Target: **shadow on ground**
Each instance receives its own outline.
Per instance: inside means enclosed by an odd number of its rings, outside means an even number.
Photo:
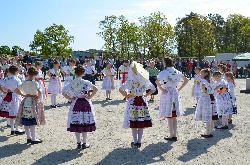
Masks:
[[[102,101],[92,101],[92,104],[95,104],[93,105],[97,104],[101,104],[102,108],[103,107],[111,105],[118,105],[122,103],[123,103],[123,104],[127,102],[124,100],[110,100],[106,101],[108,100],[104,100]]]
[[[142,150],[141,151],[137,149],[133,148],[119,148],[114,150],[102,160],[97,164],[100,165],[110,165],[115,164],[113,165],[122,164],[146,164],[155,163],[159,162],[166,161],[163,157],[162,155],[172,149],[171,142],[163,143],[164,142],[160,142],[156,144],[151,144],[147,146]]]
[[[11,144],[0,147],[0,157],[2,158],[9,157],[14,155],[21,154],[22,152],[30,147],[30,145],[25,144],[21,144],[17,143],[15,144]],[[2,140],[6,140],[5,138],[1,137],[0,138]],[[6,138],[8,138],[7,136]]]
[[[188,116],[192,114],[194,117],[195,111],[197,109],[193,108],[187,108],[185,112],[184,111],[184,116]]]
[[[217,144],[220,140],[228,138],[230,138],[232,135],[233,134],[228,131],[230,130],[216,130],[213,132],[213,136],[214,137],[205,139],[203,138],[197,138],[189,140],[187,144],[187,148],[188,152],[179,157],[178,160],[182,161],[183,162],[187,162],[198,157],[203,154],[207,153],[209,148]],[[234,127],[233,124],[230,128],[230,129]]]
[[[79,154],[79,150],[62,150],[58,151],[55,151],[41,158],[31,165],[39,165],[44,164],[48,165],[53,164],[60,164],[65,163],[82,156],[84,154],[80,153]]]

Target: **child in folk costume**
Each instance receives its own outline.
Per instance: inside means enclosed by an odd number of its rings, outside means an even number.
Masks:
[[[75,69],[74,71],[75,67],[75,63],[76,64],[75,60],[70,60],[69,62],[69,66],[64,66],[62,69],[62,71],[65,76],[64,87],[71,83],[75,78]],[[70,99],[69,101],[68,99],[68,103],[71,103]]]
[[[98,71],[96,71],[94,66],[93,65],[92,67],[89,59],[86,60],[86,65],[84,67],[86,72],[84,78],[83,76],[84,79],[89,81],[94,85],[95,85],[95,81],[94,77],[97,72]]]
[[[110,91],[115,89],[114,82],[114,76],[116,73],[114,69],[113,70],[112,65],[109,61],[107,64],[107,67],[100,72],[102,73],[104,78],[103,81],[102,86],[102,90],[106,90],[106,100],[113,100],[110,97],[111,93],[112,92]]]
[[[155,63],[156,62],[152,61],[149,63],[149,67],[146,69],[149,73],[149,78],[150,82],[154,85],[156,89],[154,93],[151,94],[151,99],[148,101],[154,101],[154,95],[157,95],[158,93],[158,91],[157,86],[155,82],[157,79],[157,75],[158,75],[160,71],[155,67]]]
[[[148,103],[146,99],[146,97],[150,95],[155,91],[155,87],[154,86],[148,79],[149,76],[147,71],[138,63],[137,62],[133,62],[130,67],[127,80],[120,88],[119,91],[124,97],[128,99],[124,117],[123,128],[128,129],[126,128],[131,128],[132,130],[133,140],[134,140],[131,144],[132,147],[137,147],[137,148],[141,147],[141,142],[143,133],[143,129],[148,127],[152,127],[152,120],[149,113],[149,108]],[[146,92],[147,88],[152,90],[148,92],[147,94]],[[124,91],[128,89],[128,92]]]
[[[25,69],[22,65],[22,63],[23,62],[19,61],[17,63],[18,70],[19,68],[19,73],[18,77],[22,82],[25,81],[26,77],[25,79]]]
[[[129,66],[130,62],[128,60],[124,60],[123,65],[120,66],[118,70],[122,75],[121,81],[121,85],[123,85],[126,81],[128,77]],[[125,100],[126,100],[126,98],[122,99]]]
[[[87,132],[92,132],[96,130],[96,120],[95,115],[94,108],[92,104],[91,98],[95,95],[98,90],[90,81],[81,79],[83,75],[84,77],[85,70],[83,66],[79,65],[75,68],[75,73],[76,77],[72,82],[63,88],[62,93],[65,98],[69,100],[73,101],[71,105],[69,110],[68,117],[67,131],[74,132],[77,140],[77,148],[81,148],[82,147],[84,149],[89,147],[90,145],[86,143],[87,137]],[[83,140],[82,144],[80,138],[80,133],[82,133]],[[92,89],[94,91],[89,95],[86,94]]]
[[[233,110],[232,104],[232,100],[230,95],[228,91],[228,84],[223,78],[222,80],[222,76],[221,72],[218,71],[213,73],[213,79],[217,82],[215,90],[219,90],[219,92],[216,97],[217,101],[218,108],[217,108],[219,117],[220,116],[222,116],[222,125],[214,127],[217,129],[228,129],[228,124],[229,114],[231,114]]]
[[[36,77],[36,81],[37,81],[40,87],[41,93],[42,93],[40,97],[40,99],[41,101],[46,99],[47,97],[46,85],[44,80],[43,77],[44,77],[43,74],[42,70],[41,70],[43,66],[42,62],[38,61],[36,61],[35,64],[35,66],[38,71],[38,73]]]
[[[47,89],[48,94],[51,94],[51,107],[53,108],[60,107],[59,103],[58,105],[57,102],[57,95],[61,93],[62,87],[60,76],[61,76],[59,66],[59,64],[56,60],[54,63],[54,67],[47,72],[47,74],[50,78],[48,86],[48,91]]]
[[[7,93],[7,89],[5,89],[4,84],[6,77],[10,76],[11,75],[9,71],[9,68],[6,68],[4,72],[4,78],[0,80],[0,88],[1,94],[0,105],[1,105],[4,98]],[[10,118],[7,118],[7,127],[10,128],[11,128],[10,123]]]
[[[210,81],[210,70],[208,69],[202,69],[200,73],[202,78],[201,83],[202,89],[202,93],[198,101],[198,102],[195,113],[195,118],[196,120],[206,122],[206,133],[202,134],[201,137],[208,138],[213,137],[213,134],[212,134],[215,120],[218,120],[217,108],[216,101],[214,95],[214,88],[211,82]]]
[[[44,125],[45,123],[45,119],[43,105],[41,101],[38,99],[40,98],[42,94],[41,89],[38,82],[34,80],[38,74],[38,70],[34,67],[33,66],[28,69],[28,80],[24,81],[16,90],[18,90],[18,93],[23,95],[24,92],[25,96],[25,97],[21,103],[19,109],[16,120],[15,122],[16,126],[24,126],[25,132],[27,136],[27,143],[35,144],[42,143],[42,140],[37,139],[36,136],[36,125]]]
[[[180,99],[179,91],[188,83],[188,79],[179,71],[174,68],[173,65],[173,61],[171,58],[167,57],[165,58],[164,59],[164,64],[166,68],[158,74],[156,83],[158,87],[162,92],[160,96],[159,111],[159,116],[162,117],[166,117],[168,121],[169,130],[170,134],[169,137],[164,137],[165,140],[173,141],[177,141],[176,133],[177,129],[177,121],[176,117],[178,117],[182,115],[182,109]],[[182,79],[184,81],[181,86],[178,89],[177,86]]]
[[[228,121],[231,125],[232,121],[232,114],[237,114],[237,109],[236,98],[234,90],[235,86],[236,86],[234,78],[234,74],[231,72],[227,72],[225,75],[226,80],[227,80],[229,93],[232,99],[232,105],[233,109],[232,113],[229,114],[229,121]]]
[[[10,66],[9,71],[11,75],[10,75],[7,77],[5,79],[3,83],[4,89],[6,89],[6,93],[3,98],[2,102],[0,106],[0,115],[1,117],[5,117],[10,119],[11,133],[11,135],[17,134],[15,135],[21,135],[25,133],[20,129],[19,130],[19,126],[16,126],[16,128],[14,128],[15,119],[18,112],[18,109],[20,104],[22,100],[22,98],[16,90],[17,87],[21,85],[21,83],[22,83],[18,77],[17,77],[19,72],[18,67],[14,66]],[[25,97],[25,95],[21,95],[24,97]]]
[[[200,67],[196,67],[195,69],[194,82],[193,91],[193,95],[196,99],[197,101],[196,106],[198,102],[198,101],[201,96],[202,92],[201,75],[200,73],[201,69]]]

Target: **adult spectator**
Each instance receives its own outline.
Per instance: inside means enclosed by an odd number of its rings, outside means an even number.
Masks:
[[[188,61],[187,62],[187,78],[188,76],[191,81],[192,76],[191,76],[193,64],[192,60]]]
[[[177,70],[181,71],[182,69],[182,59],[180,57],[179,60],[177,62]]]
[[[95,68],[97,71],[96,81],[97,80],[99,80],[97,79],[101,80],[101,74],[100,74],[102,70],[103,66],[103,64],[102,55],[101,57],[100,55],[98,60],[96,60]]]
[[[250,60],[249,63],[247,67],[248,71],[248,78],[250,78]]]
[[[195,73],[195,69],[197,65],[197,60],[193,59],[192,72],[192,77],[194,77]]]
[[[236,61],[234,61],[232,65],[232,71],[234,75],[237,75],[237,68],[238,66]]]
[[[26,63],[31,63],[31,59],[29,51],[26,51],[25,56],[23,58],[23,62]]]
[[[113,65],[114,65],[114,61],[115,63],[113,56],[110,56],[109,62]]]
[[[159,59],[160,58],[156,58],[155,62],[155,66],[158,70],[162,71],[163,69],[163,67]]]
[[[182,62],[182,75],[183,73],[186,77],[187,64],[187,62],[185,58]]]
[[[121,78],[119,70],[119,68],[122,64],[123,66],[123,61],[121,57],[120,57],[116,60],[115,64],[116,70],[117,76],[116,74],[116,79],[119,79],[120,81]]]
[[[206,67],[205,64],[205,60],[202,60],[199,64],[200,68],[203,69]]]
[[[230,72],[231,70],[231,65],[229,60],[226,65],[227,69],[227,72]]]
[[[216,62],[214,58],[211,63],[211,70],[212,68],[214,72],[217,71],[217,64],[218,66],[217,62],[217,60]]]
[[[43,64],[42,70],[44,77],[44,81],[45,79],[45,78],[47,70],[49,70],[48,60],[47,62],[46,58],[43,58],[42,64]]]
[[[83,60],[82,56],[79,56],[79,64],[83,65],[85,62],[85,60]]]

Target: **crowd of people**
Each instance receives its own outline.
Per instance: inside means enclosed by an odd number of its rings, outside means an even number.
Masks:
[[[232,114],[237,114],[236,98],[234,92],[235,83],[234,78],[235,73],[231,66],[222,63],[218,64],[214,60],[210,65],[205,61],[180,59],[176,60],[166,56],[162,62],[158,58],[150,59],[130,59],[130,60],[119,58],[115,61],[113,57],[107,58],[99,57],[98,61],[93,58],[65,59],[60,60],[52,57],[38,61],[33,62],[27,52],[26,56],[10,59],[4,56],[1,61],[1,74],[0,89],[1,93],[0,112],[0,116],[7,118],[7,123],[11,130],[11,135],[27,135],[27,143],[35,144],[42,143],[42,140],[37,138],[35,130],[37,125],[42,125],[46,123],[43,107],[43,102],[50,94],[51,104],[51,108],[61,107],[57,101],[57,96],[61,93],[70,104],[68,118],[67,131],[74,132],[77,143],[77,148],[87,149],[90,145],[87,142],[87,133],[95,131],[97,122],[94,110],[94,106],[91,100],[98,91],[94,81],[102,81],[102,88],[106,93],[106,100],[112,100],[111,91],[115,90],[114,79],[120,79],[120,84],[119,91],[127,102],[124,117],[123,128],[131,128],[133,140],[130,146],[139,148],[141,145],[144,128],[152,127],[152,121],[147,97],[151,97],[149,101],[154,101],[154,96],[160,92],[159,112],[159,116],[167,119],[169,131],[169,136],[163,139],[170,141],[177,141],[177,118],[183,114],[180,96],[180,92],[193,76],[194,78],[193,92],[192,94],[197,100],[195,115],[195,120],[206,122],[206,132],[200,136],[205,138],[209,138],[213,137],[214,121],[222,116],[222,124],[214,127],[217,129],[228,129],[228,124],[232,123]],[[44,81],[47,74],[49,81],[47,87]],[[24,132],[20,127],[24,126]]]

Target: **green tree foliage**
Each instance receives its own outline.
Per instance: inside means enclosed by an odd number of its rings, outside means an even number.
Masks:
[[[137,57],[146,57],[144,56],[155,57],[160,56],[165,53],[166,54],[170,53],[172,49],[174,34],[172,26],[169,24],[165,15],[159,12],[154,12],[149,17],[145,17],[139,18],[139,25],[133,22],[129,22],[124,16],[115,17],[117,16],[106,16],[104,20],[100,22],[100,26],[101,32],[97,33],[97,34],[104,39],[105,43],[103,47],[105,51],[113,53],[113,55],[120,55],[124,57],[130,58],[130,56]]]
[[[12,53],[11,54],[15,56],[17,55],[17,51],[19,50],[23,51],[25,50],[18,46],[13,46],[11,51]]]
[[[0,47],[0,54],[6,54],[10,55],[11,54],[11,50],[8,46],[4,45]]]
[[[102,37],[105,42],[104,47],[103,45],[104,50],[106,50],[108,54],[115,54],[117,50],[117,30],[119,26],[118,22],[118,18],[116,16],[112,15],[113,16],[105,16],[105,19],[99,22],[99,27],[101,30],[101,32],[97,33],[100,37]]]
[[[34,36],[34,41],[31,42],[30,47],[32,51],[39,53],[47,57],[50,55],[59,56],[65,57],[71,54],[72,54],[72,48],[68,46],[74,41],[74,37],[70,35],[69,36],[69,31],[65,29],[63,25],[58,25],[54,24],[51,26],[46,28],[43,32],[39,30],[37,30]]]
[[[206,17],[196,13],[192,13],[191,11],[190,15],[186,15],[186,17],[179,19],[175,27],[175,32],[176,42],[178,46],[178,55],[180,56],[189,57],[193,57],[195,56],[201,58],[208,55],[212,55],[216,53],[214,41],[215,41],[214,33],[215,27],[212,23],[213,22]]]

